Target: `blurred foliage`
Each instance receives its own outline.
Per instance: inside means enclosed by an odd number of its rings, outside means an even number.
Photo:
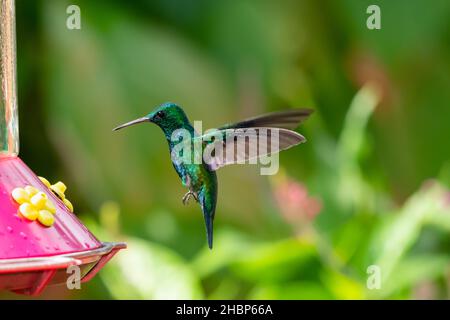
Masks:
[[[36,172],[53,180],[67,180],[77,214],[101,240],[127,241],[129,248],[116,256],[94,279],[77,292],[48,288],[42,297],[165,299],[169,298],[252,299],[283,299],[450,298],[450,149],[447,142],[450,135],[450,4],[447,0],[383,1],[206,0],[68,1],[17,1],[21,157]],[[198,205],[182,206],[180,197],[185,193],[170,163],[166,143],[159,128],[143,125],[116,134],[110,131],[116,125],[143,115],[164,101],[174,101],[183,106],[192,120],[204,120],[204,129],[264,112],[303,106],[316,108],[315,113],[299,130],[309,141],[280,155],[282,169],[278,177],[261,177],[256,166],[233,166],[220,169],[214,251],[207,250],[203,222]],[[82,29],[74,32],[66,28],[66,6],[75,3],[81,7]],[[366,29],[366,7],[371,4],[381,5],[382,29],[373,31]],[[368,269],[372,264],[381,267],[381,289],[367,290]],[[279,194],[293,203],[285,208],[276,200]]]

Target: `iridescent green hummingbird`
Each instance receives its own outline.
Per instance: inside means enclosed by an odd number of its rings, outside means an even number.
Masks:
[[[197,133],[181,107],[176,104],[168,102],[160,105],[153,111],[147,115],[121,125],[113,129],[115,131],[139,123],[150,122],[159,126],[163,131],[169,146],[173,165],[183,184],[189,190],[182,198],[183,204],[187,204],[191,196],[200,203],[206,227],[208,246],[212,250],[213,240],[213,222],[215,214],[218,188],[216,170],[221,167],[229,164],[240,163],[284,150],[306,141],[304,137],[293,130],[312,113],[312,109],[292,109],[288,111],[272,113],[244,120],[240,122],[225,125],[201,135]],[[199,162],[191,161],[174,161],[174,150],[180,142],[173,137],[174,132],[182,128],[191,135],[189,143],[193,145],[200,141],[200,151],[215,149],[210,154],[209,158],[201,157]],[[276,135],[277,139],[276,144],[267,147],[267,140]],[[263,135],[266,145],[263,147]],[[234,155],[227,157],[227,152]],[[254,141],[258,142],[256,147]]]

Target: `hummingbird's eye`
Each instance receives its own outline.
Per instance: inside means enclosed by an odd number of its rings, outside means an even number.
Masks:
[[[157,115],[158,118],[163,118],[165,115],[163,111],[158,111],[156,115]]]

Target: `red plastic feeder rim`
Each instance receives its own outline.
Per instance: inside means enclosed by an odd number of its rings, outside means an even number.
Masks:
[[[39,294],[47,285],[65,283],[68,277],[67,268],[73,266],[79,266],[82,283],[88,281],[121,249],[127,246],[123,243],[104,243],[99,241],[80,221],[72,212],[72,204],[65,199],[64,193],[38,178],[17,156],[19,147],[18,130],[18,113],[16,94],[15,35],[15,23],[14,0],[0,0],[0,61],[1,65],[0,120],[0,290],[9,290],[30,295]]]

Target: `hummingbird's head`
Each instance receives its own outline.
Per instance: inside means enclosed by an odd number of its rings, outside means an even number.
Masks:
[[[164,130],[170,129],[174,130],[181,127],[189,122],[182,108],[174,103],[168,102],[158,106],[157,108],[147,115],[143,117],[136,119],[121,125],[113,129],[114,131],[136,124],[146,122],[150,122],[154,123],[160,127]]]

